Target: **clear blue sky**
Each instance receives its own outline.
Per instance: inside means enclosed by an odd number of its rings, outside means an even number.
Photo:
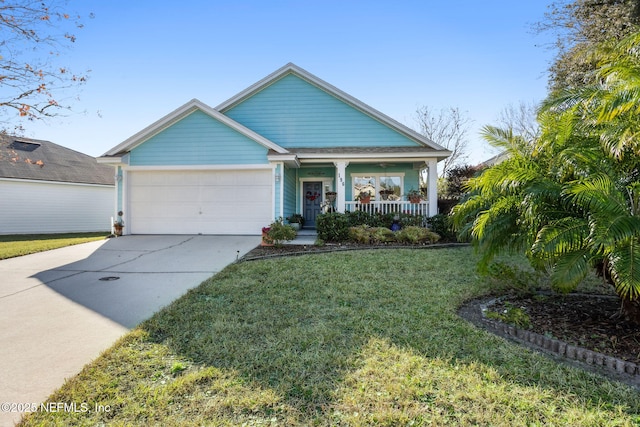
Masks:
[[[458,107],[475,122],[470,134],[471,152],[470,164],[481,161],[495,154],[477,135],[481,127],[495,122],[500,112],[509,104],[541,101],[546,95],[547,69],[553,54],[543,46],[550,40],[532,33],[530,25],[542,19],[548,3],[544,0],[515,1],[511,0],[390,1],[328,0],[319,1],[249,0],[185,0],[177,2],[116,0],[88,2],[78,0],[69,2],[70,9],[84,16],[85,28],[76,32],[77,41],[62,59],[74,72],[91,69],[89,81],[81,89],[72,114],[43,123],[26,123],[26,136],[48,140],[97,157],[190,99],[197,98],[211,106],[215,106],[289,62],[294,63],[400,122],[415,128],[415,109],[423,104],[432,108]]]

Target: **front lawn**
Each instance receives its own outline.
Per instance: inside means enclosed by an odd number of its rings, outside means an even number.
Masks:
[[[429,250],[395,249],[320,254],[233,264],[145,322],[64,385],[47,401],[84,404],[88,410],[33,413],[21,425],[143,425],[182,426],[215,425],[233,426],[346,425],[486,425],[631,426],[640,424],[640,394],[631,388],[562,364],[482,331],[458,317],[455,310],[463,301],[489,292],[487,283],[475,273],[475,257],[469,248]]]
[[[105,239],[109,233],[103,232],[96,232],[94,233],[77,233],[55,234],[33,235],[0,235],[0,260],[59,248],[92,241]]]

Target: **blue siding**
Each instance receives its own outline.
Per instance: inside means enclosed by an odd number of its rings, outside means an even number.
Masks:
[[[313,148],[343,146],[415,146],[419,144],[306,81],[292,74],[289,74],[225,112],[226,115],[283,147],[308,147]]]
[[[225,164],[267,164],[267,148],[245,136],[201,111],[195,111],[132,150],[130,156],[130,165],[142,166],[149,165],[202,165]]]
[[[297,183],[298,183],[297,177],[297,173],[298,169],[294,169],[285,167],[284,170],[284,213],[283,217],[285,218],[295,213],[300,213],[297,208],[296,197],[298,193]]]

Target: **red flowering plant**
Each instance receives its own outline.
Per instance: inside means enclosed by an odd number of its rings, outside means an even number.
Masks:
[[[285,225],[281,217],[275,221],[267,227],[263,227],[262,230],[263,234],[262,235],[263,244],[273,244],[277,246],[281,246],[284,241],[289,241],[295,239],[297,232],[293,227],[289,225]]]

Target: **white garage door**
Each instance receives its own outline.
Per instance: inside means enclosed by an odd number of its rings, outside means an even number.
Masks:
[[[129,234],[246,234],[255,235],[261,233],[261,228],[272,221],[272,179],[270,170],[254,170],[226,171],[130,171],[128,177]]]

